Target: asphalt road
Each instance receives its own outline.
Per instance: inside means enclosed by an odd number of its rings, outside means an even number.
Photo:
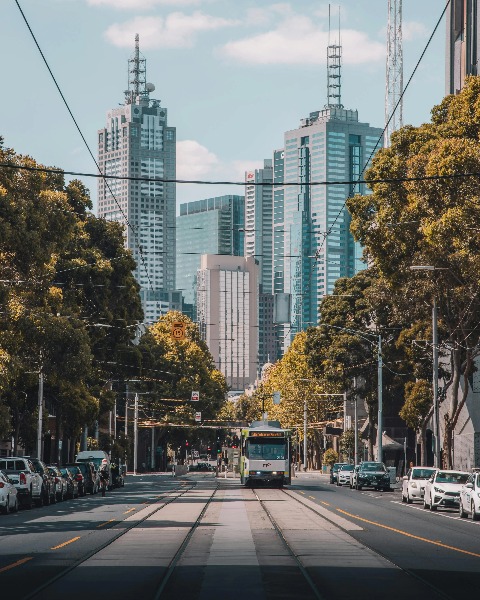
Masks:
[[[432,514],[419,504],[403,505],[399,490],[391,492],[357,491],[330,485],[326,476],[300,473],[286,493],[259,489],[258,494],[240,487],[238,480],[215,480],[211,474],[196,474],[174,480],[170,475],[128,476],[125,487],[108,493],[103,499],[99,494],[0,517],[0,598],[37,599],[114,598],[118,600],[133,598],[214,599],[229,600],[243,596],[253,599],[328,598],[451,599],[477,597],[480,586],[480,523],[458,518],[456,511],[440,510]],[[313,594],[298,566],[298,557],[321,593]],[[276,532],[263,508],[272,514],[283,534]],[[293,553],[286,548],[281,537],[291,545]],[[161,594],[163,580],[168,580]]]

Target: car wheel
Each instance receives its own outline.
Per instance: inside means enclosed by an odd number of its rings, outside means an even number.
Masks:
[[[9,514],[10,510],[10,500],[9,496],[7,496],[6,503],[5,507],[2,507],[1,512],[4,514]]]
[[[435,511],[437,510],[437,506],[434,505],[432,501],[431,502],[429,507],[430,511]]]
[[[461,518],[465,518],[468,516],[466,512],[465,512],[463,508],[463,504],[461,500],[460,499],[459,506],[459,517]]]
[[[44,504],[44,490],[42,489],[39,497],[34,501],[36,506],[38,507],[42,507]]]
[[[480,520],[480,514],[476,512],[474,501],[472,501],[471,506],[471,510],[472,518],[475,522],[476,521]]]
[[[408,492],[408,491],[407,489],[407,493],[406,500],[407,504],[411,504],[413,503],[413,499],[410,496]]]
[[[430,508],[429,507],[428,502],[427,504],[426,499],[424,495],[423,506],[423,508],[426,509]]]
[[[406,498],[404,494],[403,493],[403,489],[402,491],[401,500],[404,504],[406,502]]]

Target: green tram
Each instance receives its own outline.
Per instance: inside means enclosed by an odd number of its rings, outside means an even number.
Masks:
[[[282,487],[291,483],[291,431],[287,429],[282,429],[278,421],[253,421],[249,428],[241,429],[241,449],[240,466],[241,484],[248,485],[257,482],[264,482]]]

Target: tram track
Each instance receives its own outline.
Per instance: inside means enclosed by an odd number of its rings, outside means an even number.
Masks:
[[[110,539],[94,548],[52,577],[38,586],[31,592],[27,595],[23,597],[23,600],[33,600],[40,594],[46,591],[53,585],[65,577],[85,562],[113,544],[123,536],[142,525],[146,521],[153,516],[197,487],[199,482],[195,481],[191,481],[186,484],[184,482],[177,488],[167,491],[162,494],[154,501],[143,507],[145,509],[152,505],[159,504],[157,508],[136,520],[132,522],[131,526],[126,526]],[[126,519],[121,521],[116,521],[107,530],[112,531],[118,525],[127,521]],[[192,526],[196,528],[197,523]]]

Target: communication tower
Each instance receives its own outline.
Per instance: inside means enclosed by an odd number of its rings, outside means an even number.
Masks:
[[[385,122],[386,128],[384,142],[385,147],[389,146],[391,134],[403,126],[403,101],[402,97],[403,89],[403,53],[402,30],[402,0],[388,0],[387,50],[386,69],[385,117]],[[395,111],[398,102],[399,104]]]
[[[341,61],[342,51],[340,31],[340,9],[339,7],[338,22],[338,41],[331,43],[331,27],[330,4],[329,7],[329,32],[327,52],[327,106],[334,108],[343,108],[341,101]]]

